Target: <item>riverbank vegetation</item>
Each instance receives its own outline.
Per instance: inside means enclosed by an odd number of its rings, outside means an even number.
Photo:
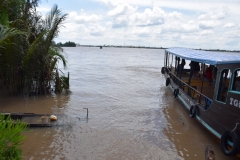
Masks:
[[[56,44],[56,46],[63,47],[76,47],[76,43],[74,42],[69,41],[69,42],[62,43],[60,42]]]
[[[60,28],[62,27],[63,21],[67,18],[67,14],[63,14],[61,10],[57,6],[53,6],[51,11],[44,18],[36,9],[40,0],[1,0],[0,3],[0,91],[1,93],[1,88],[6,87],[10,95],[15,95],[23,93],[34,94],[46,93],[52,87],[57,93],[69,88],[69,73],[66,77],[58,67],[58,62],[63,63],[63,66],[66,67],[66,60],[62,53],[63,50],[53,44],[53,40],[58,36]]]

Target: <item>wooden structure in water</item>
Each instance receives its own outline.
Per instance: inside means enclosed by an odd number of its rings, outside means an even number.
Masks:
[[[240,56],[228,54],[183,48],[170,48],[165,50],[164,65],[161,71],[166,79],[166,86],[170,86],[173,91],[174,97],[178,98],[189,112],[190,117],[195,119],[199,122],[218,139],[220,140],[223,153],[228,156],[234,156],[240,153],[240,76]],[[215,76],[211,81],[206,79],[203,75],[200,77],[194,77],[195,67],[191,65],[191,69],[184,69],[184,65],[179,61],[185,62],[185,60],[191,61],[191,63],[197,64],[201,64],[203,72],[205,71],[208,65],[212,67],[212,75],[215,71]]]
[[[52,127],[54,125],[54,121],[50,121],[50,115],[46,114],[42,114],[26,113],[0,113],[5,116],[11,116],[9,117],[13,120],[19,120],[20,122],[24,122],[28,124],[29,127]]]

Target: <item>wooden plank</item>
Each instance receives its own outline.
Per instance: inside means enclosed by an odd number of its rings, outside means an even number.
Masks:
[[[187,73],[182,73],[181,77],[185,79],[188,79],[190,75]],[[180,77],[180,74],[179,75]]]
[[[211,99],[213,98],[214,92],[214,87],[213,86],[209,86],[205,87],[207,86],[200,87],[202,86],[197,86],[197,89],[200,93],[202,88],[202,94]],[[201,102],[201,104],[205,104],[204,97],[205,96],[201,96],[200,104]],[[199,94],[198,97],[200,96]]]
[[[6,116],[9,116],[10,115],[13,120],[19,120],[20,122],[24,122],[28,124],[29,127],[51,127],[53,126],[53,122],[52,124],[48,119],[48,121],[44,121],[42,120],[42,116],[46,116],[45,114],[41,114],[27,113],[0,113]],[[47,117],[49,117],[49,114],[47,114]]]
[[[202,83],[202,79],[191,79],[191,83]],[[189,81],[189,80],[185,78],[182,80],[186,83],[190,82]],[[203,81],[203,83],[210,83],[207,81]]]
[[[203,94],[205,92],[211,91],[214,92],[214,86],[206,86],[200,87],[202,86],[197,86],[197,90],[200,91],[202,90]]]
[[[209,82],[202,82],[204,83],[200,82],[191,82],[190,85],[193,86],[197,86],[195,87],[200,86],[204,85],[202,86],[207,87],[211,86]]]
[[[194,82],[190,84],[190,86],[196,89],[197,89],[197,86],[202,86],[203,84],[204,87],[211,87],[209,83],[210,82],[205,82],[202,84],[202,81],[201,83],[197,82]],[[186,85],[183,87],[186,92],[188,89],[188,87]]]

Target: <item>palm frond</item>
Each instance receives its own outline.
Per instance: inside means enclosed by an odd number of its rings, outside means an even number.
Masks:
[[[49,52],[50,56],[58,58],[56,59],[62,61],[64,68],[65,68],[67,64],[67,60],[65,59],[64,55],[61,54],[62,50],[62,48],[56,47],[51,47]]]
[[[26,32],[20,31],[16,29],[7,27],[3,25],[0,24],[0,46],[10,38],[14,36],[22,34],[26,34]]]
[[[47,36],[46,37],[46,41],[45,39],[47,48],[48,50],[51,45],[52,41],[52,40],[58,36],[59,30],[63,21],[67,18],[67,14],[62,14],[62,11],[58,9],[58,7],[56,4],[52,9],[50,13],[46,16],[45,25],[46,30],[48,30]]]

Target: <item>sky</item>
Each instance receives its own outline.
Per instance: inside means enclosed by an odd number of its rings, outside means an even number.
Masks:
[[[59,36],[54,41],[63,43],[70,41],[83,45],[109,45],[132,46],[161,47],[184,47],[198,49],[213,49],[240,50],[240,0],[41,0],[37,9],[43,16],[47,15],[53,6],[57,5],[62,12],[68,14],[68,16],[60,30]]]

